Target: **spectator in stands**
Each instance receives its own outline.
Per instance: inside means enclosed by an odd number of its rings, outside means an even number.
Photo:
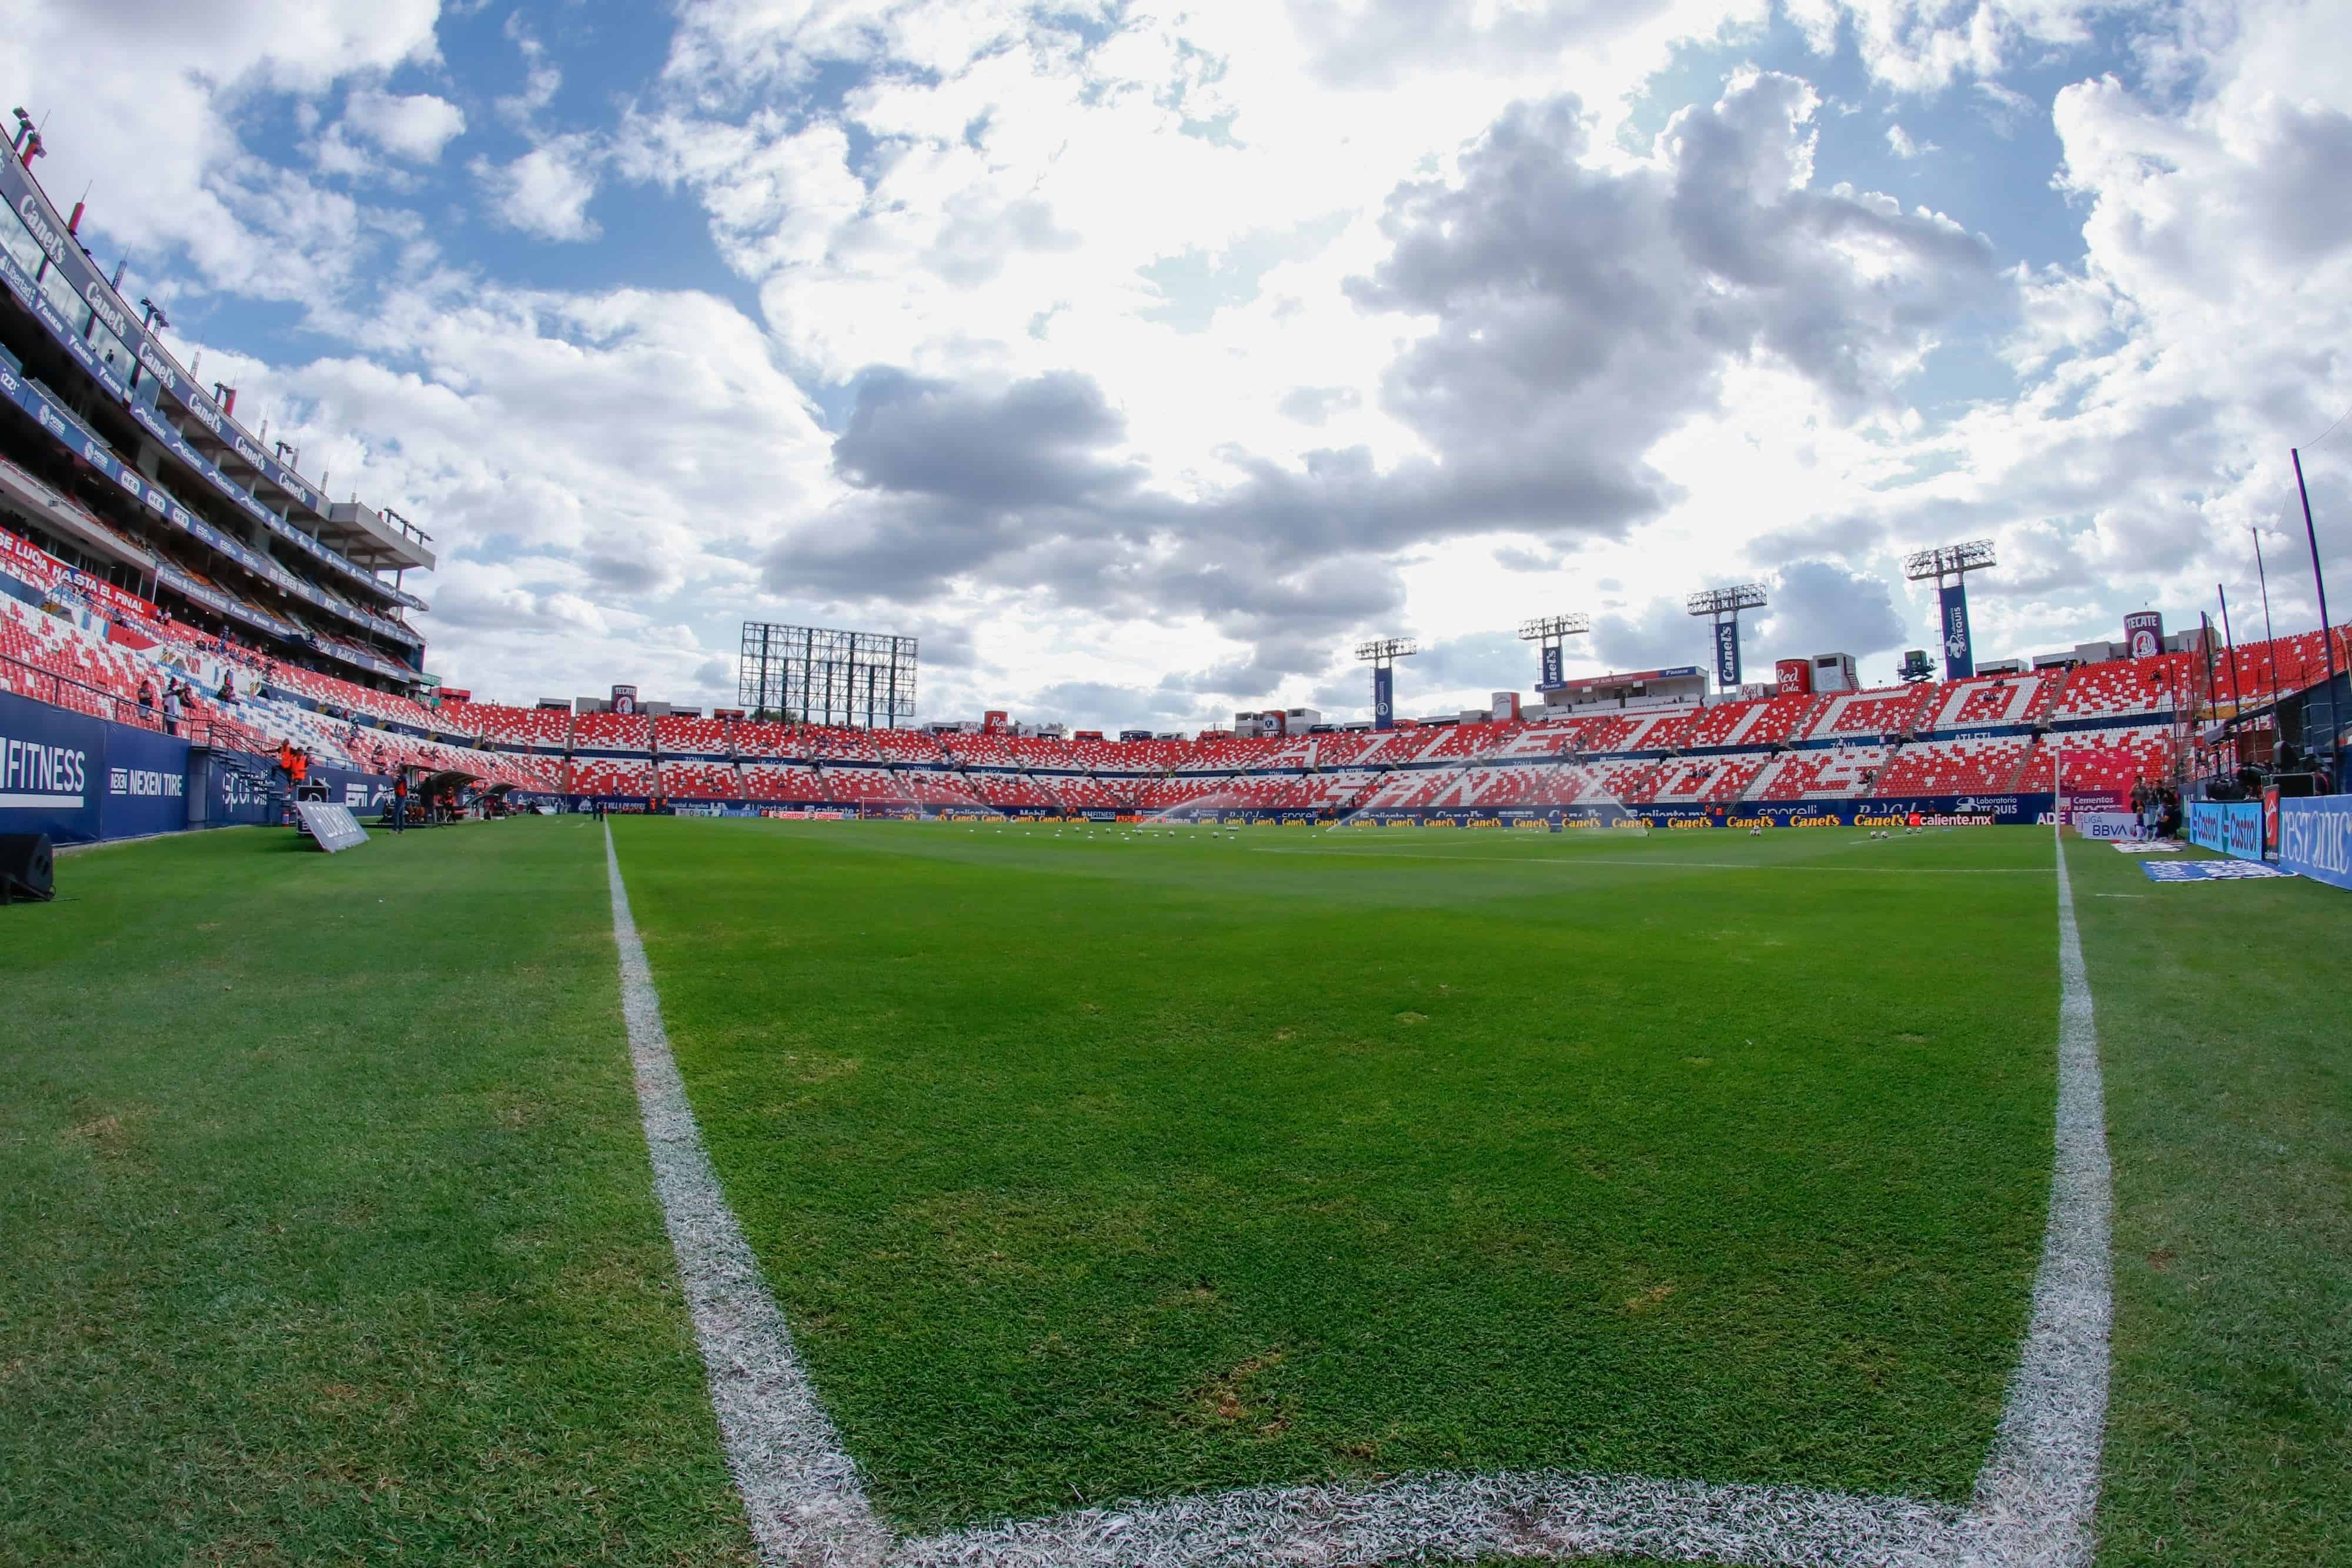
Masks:
[[[156,692],[151,679],[142,676],[138,691],[137,699],[142,720],[152,718],[156,705]]]
[[[178,736],[183,708],[179,684],[176,679],[168,681],[162,698],[162,716],[165,733],[174,737]]]
[[[220,685],[216,694],[218,701],[227,706],[234,706],[237,699],[233,671],[224,668]]]

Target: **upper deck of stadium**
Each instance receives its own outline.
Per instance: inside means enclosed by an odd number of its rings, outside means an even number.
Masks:
[[[205,385],[164,341],[169,319],[148,299],[134,306],[79,241],[80,209],[61,214],[21,156],[0,157],[0,549],[43,585],[122,622],[175,632],[187,641],[229,637],[287,666],[367,686],[407,690],[420,680],[425,645],[405,613],[427,605],[403,585],[405,573],[434,569],[430,537],[395,512],[352,499],[337,502],[299,467],[299,453],[239,422],[235,388]]]

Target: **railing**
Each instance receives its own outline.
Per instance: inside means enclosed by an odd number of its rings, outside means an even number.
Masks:
[[[135,701],[5,654],[0,654],[0,689],[65,710],[159,733],[173,733],[193,744],[210,747],[219,745],[240,750],[247,749],[242,726],[225,727],[210,714],[184,715],[175,731],[167,729],[160,707],[143,707]]]

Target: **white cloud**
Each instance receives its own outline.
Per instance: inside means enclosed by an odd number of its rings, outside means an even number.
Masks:
[[[362,89],[350,95],[342,122],[354,133],[393,155],[413,162],[430,163],[437,161],[446,144],[464,132],[467,120],[457,106],[436,95],[425,93],[399,95]]]
[[[478,158],[471,167],[482,184],[496,222],[551,241],[583,241],[595,238],[602,231],[585,211],[597,188],[596,172],[604,158],[593,138],[584,132],[555,137],[502,165]]]
[[[320,5],[310,0],[193,0],[184,4],[125,4],[114,25],[101,25],[84,6],[16,6],[0,35],[0,71],[28,96],[27,108],[47,122],[42,176],[53,188],[77,190],[94,183],[89,233],[152,258],[184,247],[204,283],[264,298],[322,302],[356,262],[351,247],[378,227],[379,220],[256,157],[242,146],[233,117],[255,95],[276,90],[309,99],[347,78],[376,78],[402,65],[435,60],[437,0],[377,0],[357,6]]]

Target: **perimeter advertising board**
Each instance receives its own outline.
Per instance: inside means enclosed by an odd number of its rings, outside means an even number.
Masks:
[[[189,822],[186,796],[189,747],[186,741],[64,710],[0,692],[0,833],[45,833],[57,842],[83,842],[176,831]]]
[[[2284,870],[2338,887],[2352,889],[2352,797],[2334,796],[2305,799],[2284,799],[2279,803],[2279,865]]]
[[[2243,860],[2263,859],[2263,810],[2261,803],[2251,801],[2232,802],[2194,801],[2188,808],[2188,833],[2192,843]]]

